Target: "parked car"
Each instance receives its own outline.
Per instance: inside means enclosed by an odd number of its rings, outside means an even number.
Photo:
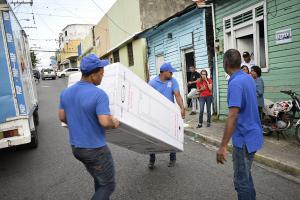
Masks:
[[[62,71],[57,72],[57,76],[60,78],[68,77],[69,75],[75,73],[79,71],[79,68],[67,68],[69,69],[65,69]]]
[[[55,81],[56,77],[56,72],[52,69],[42,69],[41,72],[41,76],[42,80],[49,79],[54,79]]]

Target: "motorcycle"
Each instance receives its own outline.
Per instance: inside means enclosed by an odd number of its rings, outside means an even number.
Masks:
[[[294,123],[296,118],[296,113],[298,113],[298,118],[300,115],[300,103],[299,99],[298,94],[290,90],[288,91],[280,91],[280,92],[288,95],[292,98],[289,100],[281,101],[275,102],[275,103],[267,99],[263,100],[265,101],[263,111],[262,122],[263,130],[263,134],[266,136],[270,135],[274,132],[277,132],[278,140],[279,138],[279,134],[282,134],[282,132],[289,129],[295,124],[296,125],[295,132],[296,138],[300,143],[300,121],[299,117],[298,120],[296,124]]]

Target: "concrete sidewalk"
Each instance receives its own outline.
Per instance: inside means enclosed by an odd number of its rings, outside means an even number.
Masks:
[[[255,159],[256,161],[265,165],[285,172],[298,178],[300,178],[300,144],[296,140],[293,132],[285,135],[289,136],[285,139],[281,137],[277,141],[277,135],[268,136],[264,136],[264,144],[263,148],[256,153]],[[206,125],[206,119],[205,121],[206,114],[204,114],[204,122],[202,128],[196,128],[198,121],[198,115],[189,115],[189,112],[187,112],[185,123],[189,125],[185,129],[185,134],[196,138],[197,140],[217,146],[219,146],[222,138],[225,125],[225,122],[216,121],[211,123],[211,127],[207,128]],[[232,147],[230,142],[229,150],[231,151]]]

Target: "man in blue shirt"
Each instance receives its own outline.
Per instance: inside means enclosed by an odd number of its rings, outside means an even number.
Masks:
[[[84,57],[81,62],[80,67],[82,77],[80,81],[66,89],[62,92],[60,98],[59,119],[68,125],[69,131],[69,138],[73,154],[76,158],[84,164],[87,170],[94,179],[95,193],[92,198],[92,200],[108,200],[115,187],[115,173],[113,161],[110,151],[106,144],[105,133],[105,129],[110,128],[118,128],[119,124],[118,120],[111,116],[109,106],[109,100],[107,94],[102,90],[95,86],[100,85],[104,72],[104,67],[108,65],[108,61],[101,60],[93,54],[91,54]]]
[[[176,101],[180,108],[182,117],[183,119],[185,116],[185,110],[182,97],[181,96],[179,91],[179,87],[178,83],[176,79],[172,77],[173,72],[176,72],[176,69],[173,68],[170,63],[163,63],[160,68],[160,74],[150,81],[149,84],[156,90],[172,102],[174,103],[174,95],[176,100]],[[174,152],[170,153],[170,161],[168,165],[169,167],[173,167],[175,165],[176,159],[176,154],[177,153]],[[155,154],[150,154],[150,158],[149,165],[148,164],[149,169],[154,169],[155,159]]]
[[[234,183],[238,196],[239,200],[256,200],[256,194],[251,174],[251,167],[256,151],[262,148],[263,142],[262,130],[258,110],[255,81],[248,75],[244,73],[240,70],[241,58],[240,52],[234,49],[230,49],[224,54],[223,63],[223,67],[226,73],[230,75],[230,78],[228,82],[228,104],[229,112],[222,141],[219,149],[217,153],[217,163],[223,164],[226,160],[227,144],[232,136],[233,151],[232,155],[233,159],[234,177]]]

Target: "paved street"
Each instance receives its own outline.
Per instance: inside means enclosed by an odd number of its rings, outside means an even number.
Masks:
[[[32,150],[0,150],[0,200],[86,200],[90,198],[93,192],[93,184],[92,179],[81,164],[72,156],[68,142],[68,137],[66,129],[62,128],[57,118],[57,110],[60,90],[65,86],[65,79],[42,81],[38,87],[40,105],[39,148]],[[223,199],[227,200],[236,198],[232,182],[232,171],[231,156],[225,166],[217,165],[215,161],[215,151],[185,138],[185,152],[178,154],[178,164],[173,168],[167,168],[168,156],[159,154],[155,171],[147,170],[148,157],[127,150],[110,144],[116,166],[117,187],[112,199],[117,200],[183,200]],[[283,200],[293,200],[300,199],[300,185],[260,167],[254,163],[253,174],[257,192],[257,199],[262,200],[276,199]]]

